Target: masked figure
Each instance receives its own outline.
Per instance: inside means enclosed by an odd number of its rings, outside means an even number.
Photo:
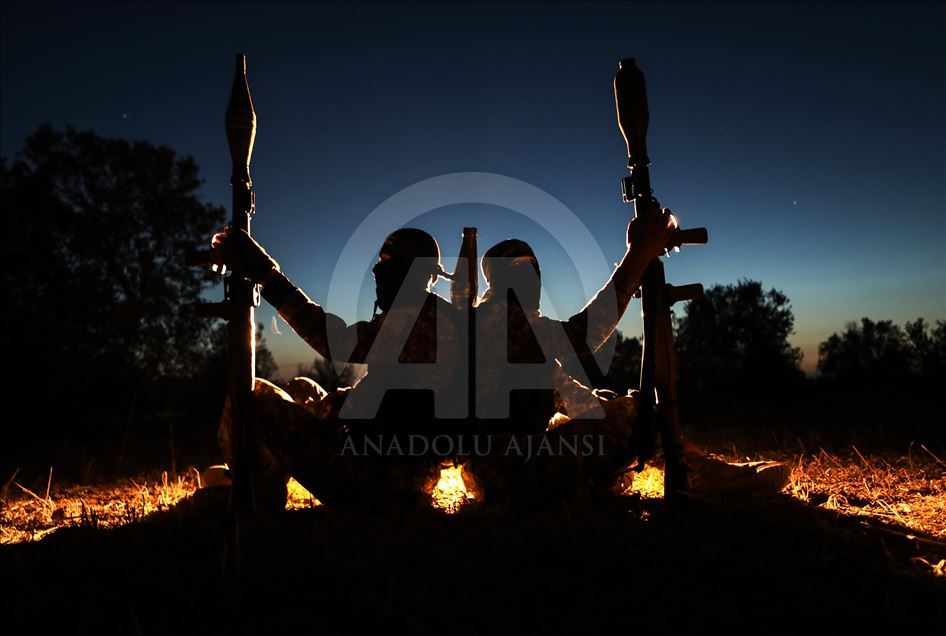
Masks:
[[[397,229],[386,238],[373,270],[376,286],[375,313],[370,320],[350,324],[328,312],[293,285],[263,248],[244,232],[224,232],[214,237],[215,261],[243,273],[262,286],[262,295],[303,340],[330,362],[366,365],[367,373],[354,387],[328,392],[309,378],[295,378],[284,391],[264,379],[257,379],[254,393],[252,470],[258,507],[279,508],[285,504],[285,482],[290,474],[326,504],[383,505],[419,497],[439,465],[436,459],[424,453],[414,454],[390,446],[406,435],[436,430],[433,393],[453,390],[453,369],[457,368],[457,311],[447,301],[430,291],[430,286],[442,272],[439,247],[433,237],[419,229]],[[218,435],[225,455],[230,460],[230,417],[226,406]]]

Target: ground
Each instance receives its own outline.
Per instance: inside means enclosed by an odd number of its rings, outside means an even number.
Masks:
[[[499,509],[462,504],[454,515],[431,509],[372,514],[328,510],[297,489],[286,513],[257,521],[243,530],[238,603],[229,603],[221,573],[221,549],[226,520],[212,505],[199,511],[187,496],[197,484],[196,472],[110,486],[58,488],[50,478],[48,492],[26,492],[12,484],[3,507],[3,546],[0,550],[0,574],[14,586],[3,598],[9,623],[80,633],[201,633],[289,628],[345,633],[384,628],[423,633],[450,631],[475,634],[501,629],[523,633],[646,629],[660,634],[740,628],[785,633],[835,624],[863,631],[931,627],[946,620],[946,465],[928,449],[917,447],[901,455],[865,455],[853,447],[846,453],[783,454],[793,465],[792,483],[780,496],[691,500],[674,507],[659,500],[660,467],[651,468],[635,478],[636,493],[596,500],[570,500],[545,509]],[[454,509],[467,498],[449,472],[441,485],[440,507]]]

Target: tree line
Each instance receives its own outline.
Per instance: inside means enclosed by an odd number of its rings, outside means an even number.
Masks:
[[[775,289],[765,290],[760,281],[742,280],[735,284],[711,286],[702,298],[688,302],[674,322],[680,383],[690,390],[700,393],[737,388],[764,392],[773,385],[793,385],[805,380],[800,367],[802,356],[800,349],[789,344],[795,321],[788,296]],[[941,386],[946,378],[946,321],[938,320],[931,324],[919,317],[901,327],[890,320],[874,320],[864,317],[846,324],[842,331],[832,334],[819,345],[815,380],[839,385],[870,387]],[[609,388],[636,386],[643,346],[639,340],[616,334],[616,351],[608,379]]]

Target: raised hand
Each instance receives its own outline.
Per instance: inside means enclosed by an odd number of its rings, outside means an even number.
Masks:
[[[232,231],[229,227],[213,236],[211,255],[211,263],[219,266],[223,266],[243,274],[255,282],[260,283],[266,283],[279,269],[279,265],[258,243],[243,230]]]
[[[638,256],[646,260],[650,260],[666,253],[674,238],[674,233],[677,229],[677,223],[671,211],[667,208],[663,208],[658,214],[650,214],[637,217],[629,223],[627,231],[627,246]]]

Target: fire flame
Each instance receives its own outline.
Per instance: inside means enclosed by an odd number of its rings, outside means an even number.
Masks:
[[[641,471],[633,474],[631,482],[625,491],[627,493],[634,492],[638,492],[643,499],[659,499],[663,497],[664,493],[664,470],[653,466],[647,466]]]
[[[294,478],[290,477],[287,483],[287,495],[286,510],[295,510],[316,507],[323,504]]]
[[[464,467],[460,465],[453,465],[441,468],[439,480],[433,488],[431,492],[432,506],[449,514],[454,514],[475,500],[475,494],[468,489],[466,481],[470,481],[470,476],[464,473]]]

